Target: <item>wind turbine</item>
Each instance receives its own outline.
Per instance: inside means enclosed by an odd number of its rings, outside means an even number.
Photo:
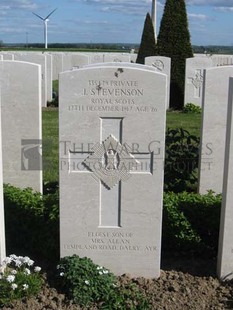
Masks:
[[[157,0],[152,0],[151,16],[153,25],[154,27],[155,37],[156,42],[157,40],[157,31],[156,27],[157,19]]]
[[[47,32],[47,24],[49,20],[48,18],[57,10],[57,8],[55,9],[51,12],[44,18],[37,14],[33,12],[33,14],[42,20],[43,20],[44,24],[44,35],[45,49],[49,48],[48,47],[48,45],[47,41],[48,43]]]

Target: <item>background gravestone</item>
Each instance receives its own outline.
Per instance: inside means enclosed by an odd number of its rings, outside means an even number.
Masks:
[[[86,256],[91,258],[96,263],[111,269],[116,274],[129,273],[134,276],[158,277],[160,272],[161,231],[162,215],[163,170],[165,131],[166,93],[166,75],[151,71],[116,65],[109,67],[87,68],[61,73],[59,82],[60,114],[60,232],[61,256],[71,255],[75,253],[82,257]]]
[[[53,97],[52,95],[53,91],[53,83],[52,85],[53,77],[52,67],[53,68],[52,60],[53,62],[52,55],[45,53],[46,59],[46,63],[47,83],[47,101],[50,102],[52,101]]]
[[[208,56],[197,56],[193,58],[190,58],[186,59],[185,85],[185,98],[184,105],[188,103],[192,103],[196,105],[201,107],[202,105],[203,82],[203,71],[208,68],[213,67],[212,62],[212,58]]]
[[[10,61],[0,61],[0,68],[1,103],[2,119],[2,134],[3,156],[3,178],[4,182],[21,188],[30,187],[37,191],[42,192],[42,175],[41,152],[42,127],[41,120],[41,70],[39,65],[24,62]]]
[[[90,64],[95,63],[103,63],[104,61],[104,54],[102,53],[87,53],[87,56],[88,54],[90,58],[89,62]]]
[[[233,106],[233,78],[230,78],[230,88],[229,97],[227,127],[225,160],[224,169],[223,196],[221,212],[221,219],[219,239],[218,258],[218,276],[222,279],[229,280],[233,278],[233,245],[232,241],[233,229],[233,197],[232,193],[233,183]]]
[[[171,58],[167,57],[159,56],[151,56],[145,58],[145,65],[151,66],[153,67],[159,72],[166,74],[168,78],[167,89],[167,109],[169,109],[170,97],[170,84],[171,62]]]
[[[1,54],[3,58],[2,60],[14,60],[14,55],[6,52],[5,53],[1,52]]]
[[[4,212],[3,191],[3,186],[2,167],[2,143],[1,124],[1,116],[0,119],[0,265],[6,256],[5,241],[5,229]],[[1,267],[0,270],[1,272]]]
[[[61,53],[56,52],[58,53],[52,52],[54,53],[50,53],[52,57],[52,66],[53,64],[52,71],[52,80],[58,80],[58,75],[59,77],[60,72],[64,71],[63,68],[63,63],[64,53],[60,52]]]
[[[231,55],[213,55],[212,58],[213,62],[213,66],[224,66],[233,65],[233,56]]]
[[[69,70],[74,67],[79,67],[77,68],[84,66],[84,65],[88,65],[89,61],[89,57],[87,55],[79,53],[74,53],[70,52],[68,53],[64,53],[63,58],[63,71],[65,71]]]
[[[47,91],[48,86],[47,83],[47,58],[45,54],[41,54],[30,52],[26,53],[15,53],[14,56],[14,60],[17,61],[21,61],[38,64],[39,65],[41,65],[41,78],[42,82],[41,86],[42,92],[42,105],[43,107],[47,107],[47,100],[48,102]],[[51,85],[51,81],[49,84]]]
[[[118,53],[115,54],[111,53],[107,53],[103,55],[104,62],[130,62],[130,54],[126,54]]]
[[[199,160],[199,193],[204,194],[209,190],[212,190],[216,193],[222,193],[224,163],[225,145],[228,99],[229,77],[233,75],[233,66],[227,66],[225,67],[212,68],[204,70],[204,79],[203,104],[201,142],[201,146]]]

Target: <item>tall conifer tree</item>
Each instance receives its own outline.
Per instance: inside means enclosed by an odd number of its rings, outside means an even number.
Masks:
[[[189,34],[187,15],[186,9],[185,0],[166,0],[163,16],[161,22],[160,29],[157,41],[157,54],[161,56],[166,56],[171,58],[171,74],[170,97],[170,107],[177,109],[181,109],[183,107],[184,99],[185,71],[185,66],[186,58],[193,57],[193,53],[192,48],[190,41],[190,32]]]
[[[141,42],[139,49],[137,58],[136,62],[142,64],[146,63],[145,62],[145,57],[152,56],[156,55],[156,47],[154,29],[153,24],[149,13],[147,13],[146,18],[144,23],[144,27],[142,35]]]

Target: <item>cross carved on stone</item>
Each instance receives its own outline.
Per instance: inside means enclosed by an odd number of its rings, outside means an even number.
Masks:
[[[101,118],[100,121],[101,133],[100,142],[96,143],[90,152],[78,152],[74,150],[69,150],[70,154],[69,158],[70,162],[70,167],[72,167],[72,161],[74,161],[77,156],[82,163],[83,169],[70,172],[77,173],[85,173],[89,172],[94,179],[99,182],[100,191],[99,202],[99,227],[121,227],[121,192],[122,182],[126,182],[132,175],[138,173],[151,175],[153,172],[153,162],[154,152],[133,152],[129,147],[122,143],[122,130],[123,118]]]

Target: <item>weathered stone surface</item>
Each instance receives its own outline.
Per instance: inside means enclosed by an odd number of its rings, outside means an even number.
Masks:
[[[161,231],[162,213],[163,171],[165,132],[165,126],[167,77],[163,74],[134,67],[121,66],[91,67],[65,72],[60,75],[60,103],[59,107],[60,117],[60,212],[61,256],[76,254],[89,257],[99,264],[109,268],[117,274],[129,273],[135,276],[158,277],[160,272]]]

